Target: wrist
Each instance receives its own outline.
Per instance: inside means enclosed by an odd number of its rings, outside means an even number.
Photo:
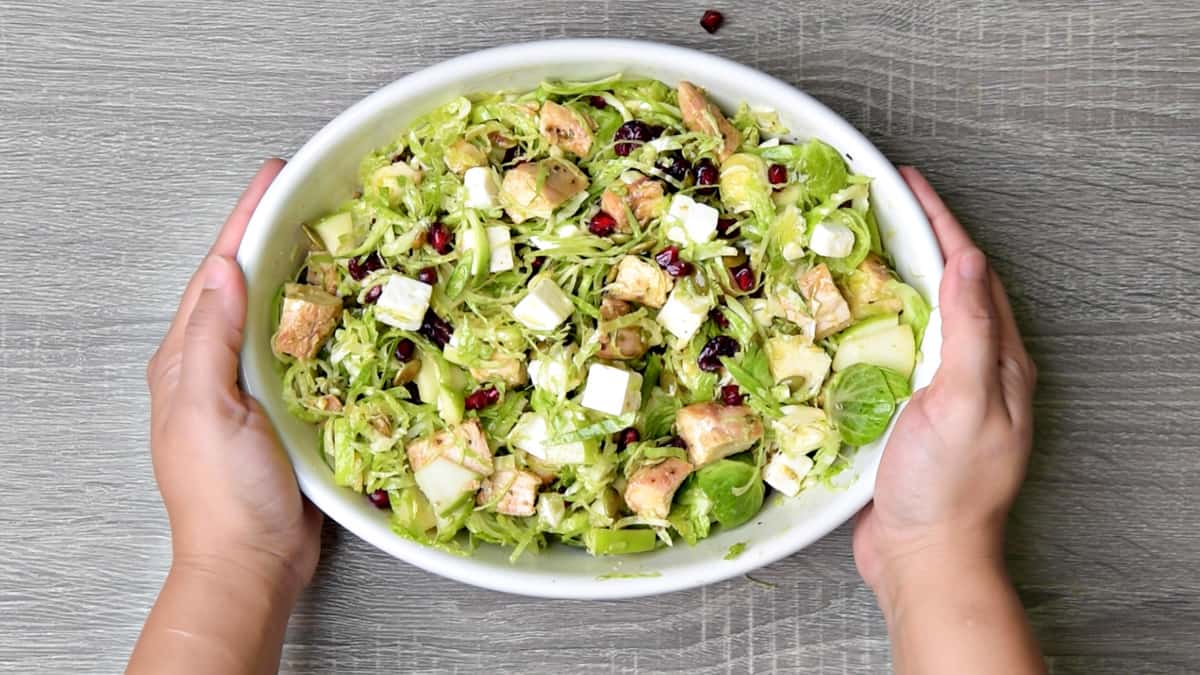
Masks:
[[[1006,577],[1001,538],[981,535],[973,538],[954,538],[951,542],[935,538],[901,547],[884,562],[877,577],[871,585],[877,597],[882,612],[889,623],[908,606],[932,594],[954,593],[957,589],[977,587],[979,581]]]
[[[290,613],[304,585],[297,572],[289,562],[274,554],[249,548],[227,548],[220,553],[176,551],[169,575],[223,589],[231,598],[253,605],[258,611]]]
[[[280,650],[289,616],[298,596],[300,587],[282,562],[242,551],[235,554],[182,553],[177,550],[167,579],[139,640],[127,673],[154,673],[169,672],[186,662],[189,672],[273,672],[277,670]]]

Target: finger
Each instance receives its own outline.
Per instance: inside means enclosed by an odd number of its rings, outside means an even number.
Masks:
[[[1000,331],[992,296],[991,274],[985,257],[978,249],[971,247],[948,259],[940,291],[940,308],[943,324],[942,369],[955,379],[964,378],[977,381],[983,378],[990,386],[996,378],[1000,340]]]
[[[218,236],[209,254],[230,257],[235,256],[249,221],[262,197],[286,163],[280,158],[271,158],[265,162],[242,194],[218,235]]]
[[[970,237],[923,175],[913,166],[900,167],[899,171],[914,194],[929,219],[945,259],[948,260],[961,252],[973,246]]]
[[[221,230],[211,250],[213,254],[232,258],[235,254],[250,217],[266,189],[285,164],[282,160],[274,158],[265,162],[242,195]],[[159,349],[159,353],[162,357],[161,362],[170,362],[179,349],[187,322],[201,292],[202,287],[199,270],[191,278],[182,296],[175,316]]]
[[[1036,369],[1025,347],[1008,297],[997,273],[992,269],[991,276],[992,299],[995,310],[999,333],[1000,378],[1005,394],[1005,400],[1011,419],[1020,420],[1029,415],[1032,396],[1036,382]]]
[[[240,268],[232,258],[220,256],[209,256],[198,273],[202,288],[183,333],[181,373],[179,387],[192,402],[219,400],[222,393],[234,395],[231,400],[241,400],[237,395],[237,367],[246,307],[244,283]]]
[[[1021,362],[1028,361],[1028,356],[1011,304],[1000,277],[993,268],[990,275],[992,302],[995,309],[997,326],[998,326],[1001,355]]]

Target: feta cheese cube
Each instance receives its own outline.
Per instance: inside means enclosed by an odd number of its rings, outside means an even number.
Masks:
[[[670,295],[657,316],[657,321],[672,334],[680,340],[685,342],[691,339],[703,324],[711,307],[711,300],[706,296],[697,296],[680,287],[674,290]]]
[[[855,242],[855,235],[846,225],[824,221],[819,223],[814,227],[809,239],[809,248],[819,255],[832,258],[840,258],[849,255],[853,249]]]
[[[490,253],[489,272],[502,272],[514,269],[514,251],[509,228],[505,226],[487,226],[485,230],[489,245]],[[461,248],[464,252],[474,250],[474,240],[470,237],[462,237],[461,242]]]
[[[709,242],[715,238],[719,214],[715,208],[695,201],[689,196],[676,194],[673,198],[666,217],[667,233],[668,238],[682,244]]]
[[[376,304],[376,318],[382,323],[405,330],[419,330],[425,314],[428,309],[432,292],[432,286],[401,275],[392,275],[387,281]]]
[[[499,207],[499,179],[492,168],[479,166],[467,169],[464,175],[464,187],[466,191],[466,196],[464,203],[468,208],[483,209],[493,209]]]
[[[794,497],[800,491],[802,480],[813,466],[813,461],[806,456],[802,455],[795,457],[782,452],[776,452],[764,467],[763,474],[764,481],[774,489],[790,497]]]
[[[592,364],[589,369],[587,380],[581,402],[583,407],[614,416],[619,416],[636,410],[640,407],[642,378],[640,374],[601,364]]]
[[[574,307],[569,296],[552,280],[546,277],[541,277],[534,281],[527,294],[513,309],[513,317],[531,330],[546,331],[552,330],[562,323],[572,312]]]

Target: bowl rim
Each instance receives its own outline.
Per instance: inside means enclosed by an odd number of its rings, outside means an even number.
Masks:
[[[540,64],[585,61],[590,57],[651,64],[687,62],[689,70],[733,73],[749,87],[769,88],[780,109],[802,109],[816,128],[830,130],[832,135],[853,139],[870,162],[880,167],[885,175],[871,175],[874,181],[885,179],[901,188],[891,193],[889,210],[903,212],[906,237],[924,238],[918,245],[939,250],[927,218],[898,172],[866,136],[834,111],[789,83],[727,58],[683,47],[647,41],[599,38],[571,38],[518,43],[467,53],[405,75],[354,103],[319,130],[296,152],[265,193],[249,221],[236,258],[248,275],[267,250],[271,221],[276,220],[307,171],[306,167],[319,161],[326,151],[354,132],[377,109],[394,100],[419,96],[421,92],[495,71],[535,68]],[[329,517],[365,541],[399,559],[440,576],[491,590],[543,598],[606,600],[661,594],[697,587],[741,575],[800,551],[849,520],[872,499],[877,459],[861,469],[854,481],[792,536],[767,542],[754,552],[716,566],[706,555],[662,575],[585,579],[515,568],[499,570],[474,558],[456,556],[405,539],[386,528],[380,537],[378,523],[350,507],[338,493],[342,490],[320,476],[293,466],[301,492]],[[249,395],[260,396],[259,377],[247,364],[254,361],[242,347],[241,379]],[[942,266],[940,251],[934,273],[940,277]],[[284,442],[289,457],[297,452]]]

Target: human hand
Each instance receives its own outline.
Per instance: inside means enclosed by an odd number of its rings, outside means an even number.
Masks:
[[[147,378],[151,393],[151,447],[155,475],[171,523],[173,552],[173,573],[184,568],[212,577],[246,576],[289,603],[311,578],[318,558],[321,514],[301,496],[291,466],[270,423],[256,402],[239,388],[236,374],[246,309],[246,293],[242,273],[234,258],[248,221],[261,196],[284,165],[277,159],[266,162],[247,188],[184,293],[174,321],[148,367]]]
[[[1003,285],[980,251],[921,174],[909,166],[900,170],[928,215],[947,263],[939,294],[943,337],[941,364],[930,385],[914,393],[896,425],[883,454],[876,481],[874,501],[859,514],[854,530],[854,552],[859,572],[877,594],[886,613],[910,570],[951,569],[1002,565],[1003,523],[1022,482],[1032,442],[1032,398],[1036,376],[1035,365],[1025,351]]]

